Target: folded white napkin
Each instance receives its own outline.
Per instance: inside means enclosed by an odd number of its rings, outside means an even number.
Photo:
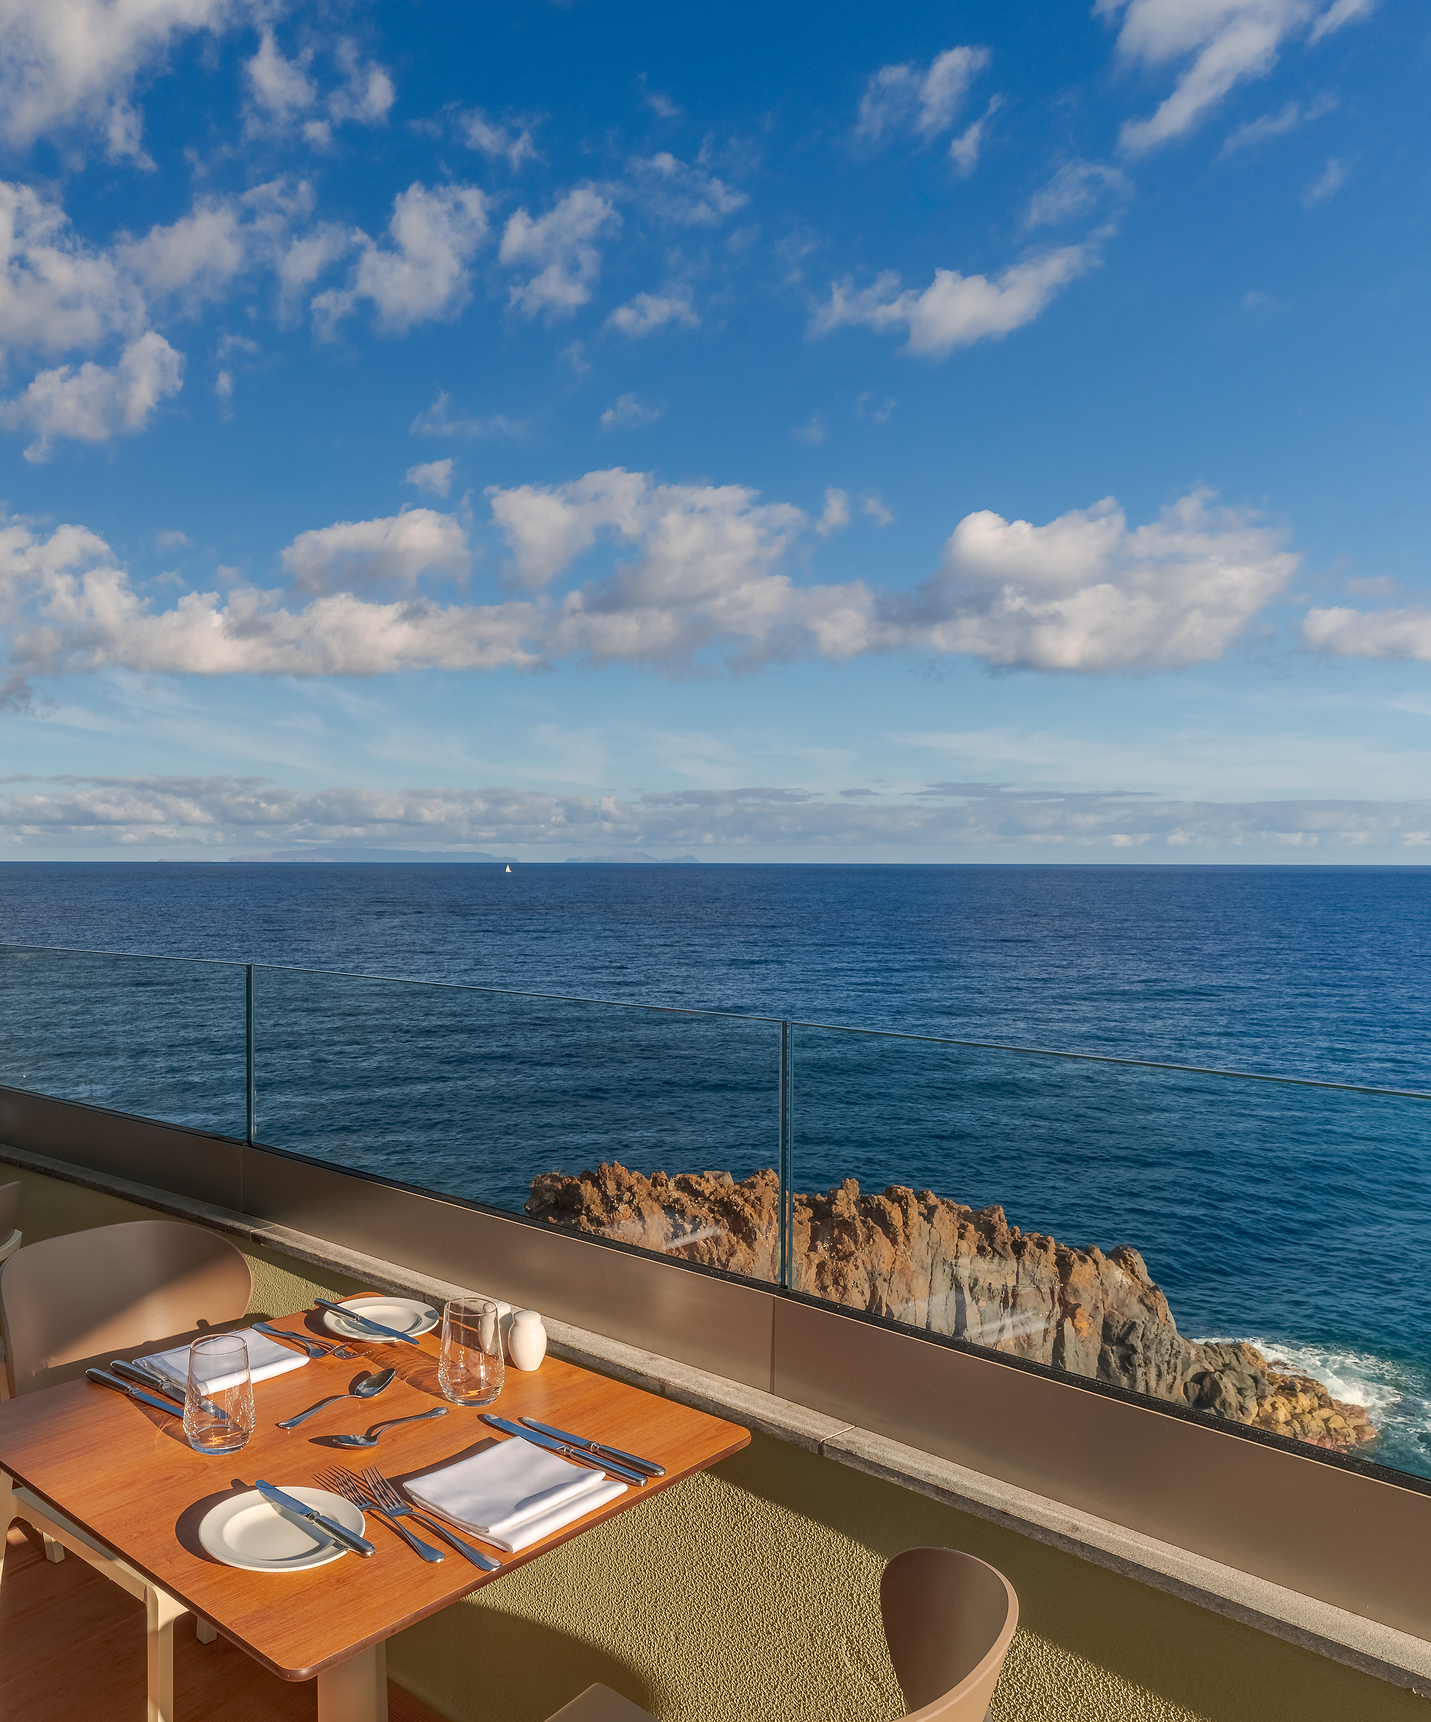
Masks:
[[[515,1553],[624,1493],[628,1485],[605,1476],[601,1471],[580,1466],[520,1438],[512,1437],[443,1469],[406,1482],[403,1487],[415,1501],[468,1528],[501,1549]]]
[[[310,1360],[306,1355],[248,1327],[235,1332],[233,1337],[244,1339],[248,1350],[251,1381],[255,1383],[283,1374],[303,1366]],[[184,1345],[163,1352],[142,1357],[136,1360],[172,1382],[182,1395],[187,1386],[189,1355],[189,1345]],[[209,1392],[222,1391],[235,1384],[237,1378],[221,1378],[209,1384]]]

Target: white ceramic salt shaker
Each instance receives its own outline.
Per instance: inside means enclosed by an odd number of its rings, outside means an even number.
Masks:
[[[532,1310],[519,1310],[513,1313],[509,1344],[509,1358],[514,1367],[523,1371],[535,1371],[543,1361],[547,1347],[547,1335],[539,1312]]]

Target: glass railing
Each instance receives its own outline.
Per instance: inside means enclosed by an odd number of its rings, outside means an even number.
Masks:
[[[1052,1053],[770,1019],[281,968],[0,947],[0,1083],[205,1130],[791,1290],[948,1342],[971,1345],[1272,1435],[1431,1477],[1431,1370],[1422,1311],[1431,1251],[1431,1095]]]

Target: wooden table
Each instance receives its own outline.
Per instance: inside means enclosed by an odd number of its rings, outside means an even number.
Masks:
[[[177,1420],[81,1379],[0,1403],[0,1466],[275,1674],[293,1682],[318,1677],[319,1722],[386,1722],[385,1640],[516,1567],[748,1445],[749,1433],[738,1426],[550,1357],[532,1374],[508,1369],[503,1393],[490,1409],[512,1420],[524,1415],[651,1458],[666,1467],[666,1476],[627,1493],[515,1556],[481,1545],[503,1564],[500,1572],[484,1573],[413,1521],[404,1521],[447,1553],[443,1565],[427,1565],[375,1514],[366,1515],[375,1558],[346,1557],[318,1568],[283,1574],[252,1573],[222,1565],[204,1551],[196,1533],[200,1521],[218,1502],[262,1477],[280,1487],[313,1485],[316,1472],[336,1466],[355,1472],[372,1463],[396,1482],[503,1438],[468,1408],[392,1430],[371,1450],[335,1448],[331,1438],[440,1403],[435,1332],[412,1345],[352,1343],[360,1361],[325,1358],[255,1386],[256,1429],[244,1450],[225,1459],[193,1453]],[[336,1402],[290,1432],[274,1424],[348,1385],[361,1373],[392,1363],[400,1376],[378,1399]],[[277,1325],[330,1338],[311,1314],[278,1319]]]

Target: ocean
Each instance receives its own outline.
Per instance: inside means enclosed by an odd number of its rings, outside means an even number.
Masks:
[[[19,946],[255,962],[259,1141],[518,1210],[534,1173],[616,1158],[640,1170],[748,1172],[775,1162],[778,1025],[563,1002],[572,998],[794,1020],[791,1172],[797,1189],[909,1184],[976,1205],[1001,1202],[1013,1224],[1076,1244],[1136,1246],[1190,1338],[1244,1338],[1367,1407],[1384,1437],[1367,1457],[1431,1477],[1431,1101],[929,1043],[928,1036],[1431,1094],[1431,868],[515,865],[4,864],[0,872],[0,1079],[237,1134],[244,1128],[242,971],[21,954]]]

